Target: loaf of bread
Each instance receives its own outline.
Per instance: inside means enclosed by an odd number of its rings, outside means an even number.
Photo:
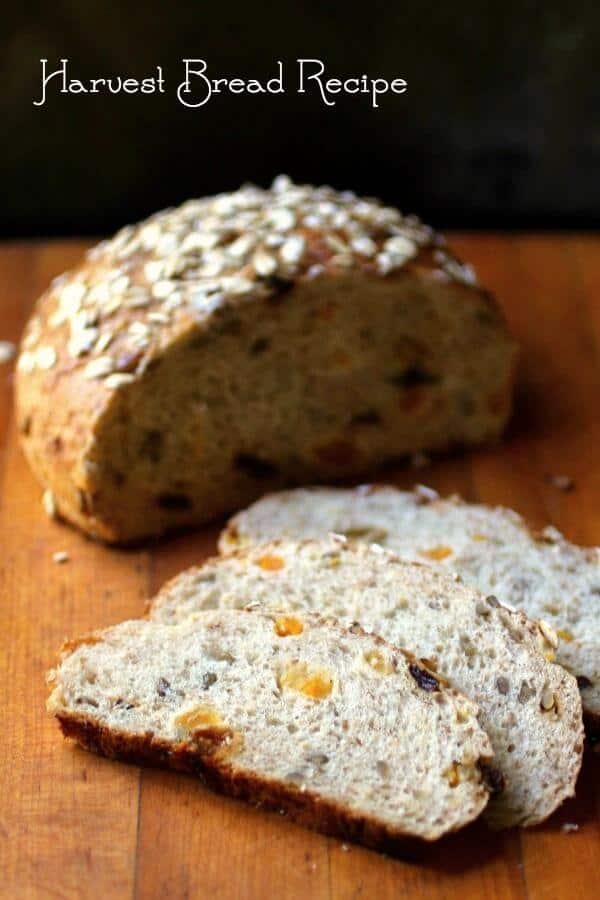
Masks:
[[[322,187],[297,186],[281,176],[268,191],[250,186],[162,212],[97,246],[78,268],[58,278],[38,302],[23,339],[16,374],[18,420],[26,455],[46,490],[49,507],[90,534],[113,542],[127,542],[208,520],[246,504],[272,487],[367,473],[380,464],[425,449],[433,451],[487,441],[498,436],[509,414],[516,350],[494,300],[426,225],[372,200]]]
[[[319,488],[284,492],[268,496],[234,518],[221,536],[220,547],[224,552],[251,543],[259,543],[281,536],[312,539],[332,531],[363,540],[374,541],[397,552],[400,556],[459,572],[466,582],[525,612],[529,617],[548,621],[559,636],[556,660],[576,676],[581,692],[586,722],[592,731],[600,730],[600,551],[596,548],[581,548],[566,541],[554,527],[534,534],[519,515],[508,509],[464,502],[458,498],[440,499],[433,490],[421,487],[410,493],[387,486],[364,486],[350,490]]]
[[[206,613],[176,627],[145,621],[131,621],[67,645],[60,666],[49,675],[53,688],[48,705],[66,733],[88,749],[126,760],[152,763],[194,772],[222,791],[280,811],[313,828],[382,847],[408,835],[431,841],[471,821],[487,805],[490,742],[477,723],[477,706],[436,679],[414,658],[355,627],[347,630],[310,612],[291,616],[279,612],[226,610]]]
[[[186,622],[205,609],[243,606],[251,602],[295,610],[312,609],[338,618],[341,622],[354,621],[395,645],[406,648],[472,700],[480,707],[479,722],[491,739],[495,765],[505,780],[504,790],[492,798],[485,814],[493,826],[532,825],[544,819],[567,797],[572,795],[580,766],[583,741],[581,702],[575,679],[561,667],[550,662],[556,641],[552,631],[503,606],[494,598],[468,588],[448,574],[404,560],[378,546],[332,537],[319,541],[280,541],[244,549],[182,574],[160,591],[149,611],[153,620],[164,623]]]

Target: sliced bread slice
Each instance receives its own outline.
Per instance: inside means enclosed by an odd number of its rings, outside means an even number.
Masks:
[[[488,803],[491,745],[477,721],[477,706],[445,685],[413,657],[356,627],[348,629],[308,611],[294,616],[268,611],[222,610],[207,613],[174,627],[144,620],[126,622],[66,646],[59,667],[49,675],[54,688],[47,704],[66,734],[85,747],[115,758],[157,764],[198,773],[212,786],[234,796],[288,813],[293,819],[323,831],[381,847],[408,835],[432,841],[474,819]]]
[[[505,790],[492,799],[485,814],[494,825],[532,825],[546,818],[566,797],[572,795],[581,760],[583,734],[580,697],[574,677],[549,661],[555,640],[552,631],[503,606],[492,596],[488,597],[427,566],[406,562],[378,546],[331,537],[318,541],[297,542],[284,540],[243,550],[182,574],[160,591],[149,613],[155,621],[175,623],[188,620],[200,611],[216,607],[240,607],[252,602],[292,610],[312,609],[360,624],[397,646],[406,647],[480,706],[479,722],[491,738],[496,765],[506,780]]]
[[[548,621],[561,639],[555,659],[577,677],[587,722],[594,731],[600,728],[600,549],[578,547],[566,541],[554,527],[535,534],[518,514],[505,508],[466,503],[455,497],[441,500],[434,491],[421,487],[410,493],[386,486],[364,486],[354,489],[317,488],[283,492],[266,497],[232,519],[220,538],[220,548],[224,551],[285,536],[296,538],[315,538],[332,531],[384,545],[404,557],[460,572],[466,582],[502,601],[523,610],[530,617]]]

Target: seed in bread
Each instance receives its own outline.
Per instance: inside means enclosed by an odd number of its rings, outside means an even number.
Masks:
[[[412,674],[423,691],[432,690],[443,678],[480,706],[479,721],[490,737],[495,755],[494,764],[507,782],[503,792],[493,797],[484,815],[493,825],[533,825],[547,817],[565,798],[572,795],[581,762],[583,733],[580,697],[575,679],[564,669],[548,661],[557,643],[552,631],[501,605],[494,596],[485,596],[429,566],[402,561],[396,554],[375,545],[331,537],[318,541],[280,541],[241,550],[181,574],[158,593],[149,611],[153,620],[168,623],[184,622],[204,609],[238,607],[250,603],[275,604],[294,616],[304,609],[317,610],[346,622],[359,622],[361,626],[422,658],[425,668]],[[279,559],[279,566],[265,569],[261,562],[266,557]]]
[[[282,634],[280,612],[227,610],[208,613],[175,627],[144,620],[128,622],[95,635],[94,639],[70,644],[50,679],[53,687],[48,706],[67,734],[86,747],[117,758],[155,763],[198,773],[219,790],[288,813],[292,818],[317,829],[382,847],[408,835],[431,841],[473,820],[488,803],[491,750],[489,739],[477,723],[477,707],[460,694],[437,683],[435,691],[423,690],[411,671],[423,667],[413,657],[356,628],[349,630],[305,610],[294,617],[296,624]],[[374,667],[368,662],[375,657],[381,664]]]
[[[274,486],[364,473],[393,457],[491,440],[499,434],[510,412],[515,349],[497,305],[427,226],[377,202],[327,188],[302,187],[280,177],[269,191],[247,186],[233,193],[192,201],[123,230],[94,249],[80,267],[56,280],[39,301],[24,335],[17,367],[18,420],[26,455],[43,485],[53,493],[59,514],[88,532],[109,541],[126,542],[208,520],[240,507]]]
[[[402,557],[441,566],[460,573],[465,582],[525,612],[529,617],[548,622],[559,638],[555,659],[578,679],[586,721],[593,732],[600,728],[600,550],[572,545],[553,527],[535,534],[513,510],[464,502],[456,497],[441,499],[435,492],[420,486],[410,493],[386,486],[364,486],[354,489],[301,489],[267,496],[233,518],[221,536],[220,546],[223,553],[250,543],[260,543],[283,535],[297,539],[318,537],[332,531],[362,540],[374,541],[397,552]]]

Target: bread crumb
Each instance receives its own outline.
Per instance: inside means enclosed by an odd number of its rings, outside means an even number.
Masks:
[[[0,364],[9,362],[14,357],[15,353],[15,345],[8,341],[0,340]]]
[[[542,529],[540,535],[543,540],[549,543],[558,543],[563,540],[563,536],[561,532],[552,525],[548,525]]]
[[[434,489],[423,484],[416,484],[413,489],[413,492],[420,503],[424,504],[439,499],[439,493]]]
[[[57,517],[57,509],[55,499],[53,494],[51,490],[48,489],[44,491],[42,498],[42,504],[45,511],[48,517],[53,519]]]
[[[567,822],[562,825],[561,830],[562,832],[567,833],[577,832],[579,829],[579,824]]]
[[[347,844],[343,843],[341,846],[341,850],[344,852],[348,852],[349,851],[349,847]]]
[[[547,473],[545,477],[547,482],[559,490],[565,492],[571,492],[575,487],[575,482],[570,476],[563,474],[557,474]]]
[[[377,543],[370,543],[369,546],[372,551],[380,555],[385,555],[386,551],[384,547]]]
[[[62,564],[68,562],[70,558],[69,554],[65,551],[57,551],[52,554],[53,563],[54,562],[58,564]]]

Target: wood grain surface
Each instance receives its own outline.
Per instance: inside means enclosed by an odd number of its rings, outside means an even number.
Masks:
[[[600,889],[600,756],[587,752],[576,797],[540,828],[494,834],[478,823],[407,858],[394,859],[306,831],[280,817],[213,795],[191,777],[108,762],[65,743],[45,711],[44,674],[64,637],[141,614],[145,598],[178,571],[214,552],[217,527],[127,552],[108,549],[45,517],[40,504],[40,492],[19,451],[11,405],[12,364],[0,365],[0,563],[1,681],[4,713],[0,736],[0,896],[10,898],[270,898],[325,900],[410,897],[503,900],[549,900],[597,897]],[[496,291],[523,350],[516,414],[502,445],[439,461],[421,470],[398,471],[393,479],[403,487],[420,480],[445,492],[458,491],[468,498],[511,505],[539,526],[550,521],[575,541],[600,544],[600,236],[456,234],[451,241],[462,256],[473,261],[483,282]],[[0,245],[0,339],[16,341],[33,302],[52,277],[77,261],[86,245],[80,241]],[[573,477],[575,488],[561,493],[547,478],[558,473]],[[69,561],[59,566],[51,557],[56,550],[68,551]],[[564,831],[564,823],[576,823],[577,831]]]

